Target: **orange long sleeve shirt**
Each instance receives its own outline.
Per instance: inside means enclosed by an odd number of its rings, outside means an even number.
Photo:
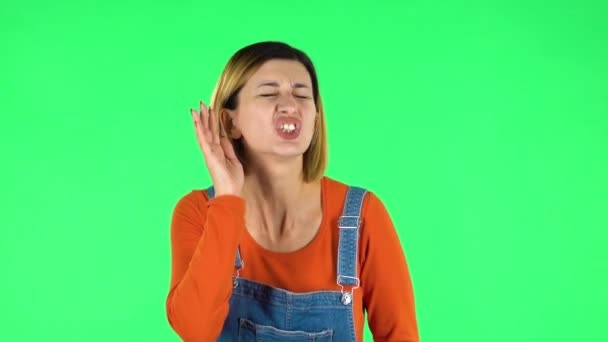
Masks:
[[[174,208],[171,225],[172,269],[170,287],[166,302],[167,317],[172,328],[184,341],[215,341],[220,334],[229,310],[228,301],[232,292],[232,278],[235,273],[235,252],[239,245],[245,266],[240,272],[240,277],[294,292],[309,292],[323,290],[341,291],[336,281],[337,256],[339,233],[338,220],[341,216],[348,185],[325,176],[321,183],[323,219],[317,234],[310,244],[299,250],[288,253],[273,252],[258,245],[245,228],[245,199],[232,195],[224,195],[208,200],[205,190],[194,190],[182,197]],[[358,264],[360,287],[354,290],[353,307],[357,341],[363,341],[364,310],[367,311],[369,327],[376,341],[419,341],[412,282],[400,241],[388,212],[379,198],[370,190],[364,200],[361,213],[363,223],[360,229]]]

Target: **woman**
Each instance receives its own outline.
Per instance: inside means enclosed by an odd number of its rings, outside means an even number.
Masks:
[[[380,199],[373,193],[324,176],[327,159],[327,144],[323,109],[315,68],[305,53],[286,44],[277,42],[261,42],[242,48],[229,60],[212,95],[210,109],[201,101],[199,111],[191,110],[198,141],[214,186],[204,190],[194,190],[182,197],[174,209],[171,225],[172,271],[170,290],[166,303],[168,321],[177,334],[186,341],[363,341],[364,309],[368,315],[368,323],[376,341],[419,341],[412,286],[405,258],[391,219]]]

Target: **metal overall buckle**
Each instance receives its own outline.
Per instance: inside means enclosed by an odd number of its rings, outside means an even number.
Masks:
[[[240,270],[244,269],[245,265],[244,261],[241,258],[241,267],[236,269],[236,274],[237,275],[233,276],[233,288],[239,287],[238,286],[238,279],[240,274]]]
[[[341,300],[342,304],[347,305],[351,304],[353,299],[353,293],[355,289],[359,288],[360,284],[360,282],[359,278],[355,277],[343,276],[339,276],[337,282],[341,289],[341,295],[342,293]],[[339,283],[339,279],[340,277],[345,278],[355,279],[356,281],[356,285],[351,288],[350,292],[344,292],[344,286]]]

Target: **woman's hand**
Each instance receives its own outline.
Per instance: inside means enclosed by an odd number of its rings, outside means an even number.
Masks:
[[[231,143],[227,137],[220,137],[218,124],[213,110],[208,108],[201,100],[200,105],[200,113],[191,108],[191,113],[194,120],[196,134],[199,146],[203,154],[205,162],[213,183],[216,195],[230,194],[240,196],[244,182],[244,173],[242,165],[238,159]]]

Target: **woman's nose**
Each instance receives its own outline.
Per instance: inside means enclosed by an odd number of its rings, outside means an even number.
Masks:
[[[288,112],[295,111],[297,108],[297,102],[293,95],[283,95],[279,97],[278,106],[279,111],[283,111]]]

